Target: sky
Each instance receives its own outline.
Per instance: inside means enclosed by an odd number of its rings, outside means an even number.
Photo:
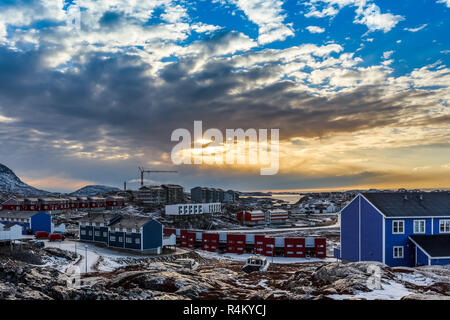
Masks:
[[[156,173],[146,176],[146,184],[177,183],[188,189],[197,185],[239,190],[339,190],[361,188],[450,188],[450,73],[449,0],[306,0],[214,0],[210,1],[132,0],[40,0],[0,0],[0,162],[13,170],[27,183],[45,190],[67,192],[91,183],[121,187],[126,180],[130,189],[138,187],[138,165],[154,170],[177,170],[177,173]],[[192,131],[195,120],[202,121],[203,129],[279,129],[279,172],[275,175],[260,175],[260,165],[173,164],[170,153],[177,143],[171,140],[171,133],[180,127]]]

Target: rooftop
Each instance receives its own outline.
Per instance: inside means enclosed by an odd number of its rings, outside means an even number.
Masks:
[[[430,256],[434,258],[439,257],[450,257],[450,235],[413,235],[409,237],[426,252]]]
[[[366,198],[387,217],[408,217],[431,216],[450,216],[450,192],[436,192],[428,193],[424,192],[416,193],[385,192],[381,193],[361,193]]]
[[[33,216],[40,211],[0,211],[0,218],[29,218]]]

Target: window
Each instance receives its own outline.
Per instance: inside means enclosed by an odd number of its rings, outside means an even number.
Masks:
[[[132,238],[130,237],[126,237],[126,243],[130,243],[131,245],[132,241]]]
[[[123,242],[123,237],[120,237],[119,235],[118,240],[119,242]]]
[[[439,225],[440,226],[439,229],[440,233],[450,233],[450,220],[440,220]]]
[[[425,233],[425,220],[414,220],[414,233]]]
[[[107,237],[107,232],[103,232],[103,237]]]
[[[136,244],[140,244],[140,239],[138,238],[136,238],[135,241]]]
[[[100,236],[100,231],[95,231],[95,236],[98,237]]]
[[[80,233],[82,235],[86,235],[86,231],[85,230],[81,230]]]
[[[92,236],[92,230],[89,230],[88,233],[89,236]]]
[[[392,229],[392,233],[395,234],[404,234],[404,220],[394,220],[393,222]]]
[[[110,241],[115,241],[115,236],[110,236]]]
[[[393,249],[393,258],[402,258],[404,257],[403,246],[394,246]]]

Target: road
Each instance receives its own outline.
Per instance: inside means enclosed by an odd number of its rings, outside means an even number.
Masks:
[[[338,228],[341,226],[337,223],[332,225],[327,226],[309,227],[299,227],[277,228],[261,228],[255,229],[257,228],[247,229],[237,229],[215,230],[211,230],[211,232],[230,233],[259,233],[263,232],[265,233],[293,231],[317,230],[324,229],[329,229]]]

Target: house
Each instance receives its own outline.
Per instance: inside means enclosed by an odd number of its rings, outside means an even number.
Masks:
[[[92,210],[104,210],[106,207],[106,199],[102,197],[92,196],[90,197],[88,197],[87,200],[89,205],[89,209]]]
[[[13,223],[5,224],[0,223],[0,241],[8,241],[17,240],[22,238],[22,227]]]
[[[22,234],[25,235],[30,234],[34,234],[39,231],[45,231],[50,233],[52,230],[52,220],[51,215],[45,212],[41,211],[0,211],[0,223],[7,225],[12,224],[20,226],[22,229]]]
[[[266,216],[264,212],[260,210],[255,210],[251,211],[244,211],[238,212],[236,217],[242,224],[246,225],[250,225],[265,224],[266,220]]]
[[[378,261],[390,266],[409,266],[450,264],[450,247],[448,237],[450,233],[450,193],[446,192],[421,193],[387,192],[379,193],[360,193],[340,212],[341,244],[339,249],[335,250],[335,257],[351,261]]]
[[[25,202],[23,198],[12,197],[2,203],[2,210],[17,211],[21,211],[25,210]]]
[[[174,245],[173,236],[171,241],[165,241],[162,230],[162,225],[158,222],[150,218],[125,215],[118,215],[97,213],[92,213],[79,220],[79,237],[80,241],[86,241],[103,243],[109,247],[143,251],[151,253],[160,253],[164,245]]]
[[[221,213],[221,203],[190,203],[186,204],[165,205],[165,214],[170,216],[187,215],[199,215],[206,214]]]
[[[119,196],[109,196],[107,197],[106,198],[106,208],[109,210],[114,210],[118,209],[123,208],[125,204],[125,200],[123,197]]]
[[[281,209],[271,209],[266,212],[266,215],[268,215],[268,220],[273,224],[282,223],[286,223],[288,219],[288,211]]]
[[[136,193],[136,201],[143,205],[157,205],[164,204],[168,201],[167,200],[166,190],[164,189],[160,186],[142,186]]]

